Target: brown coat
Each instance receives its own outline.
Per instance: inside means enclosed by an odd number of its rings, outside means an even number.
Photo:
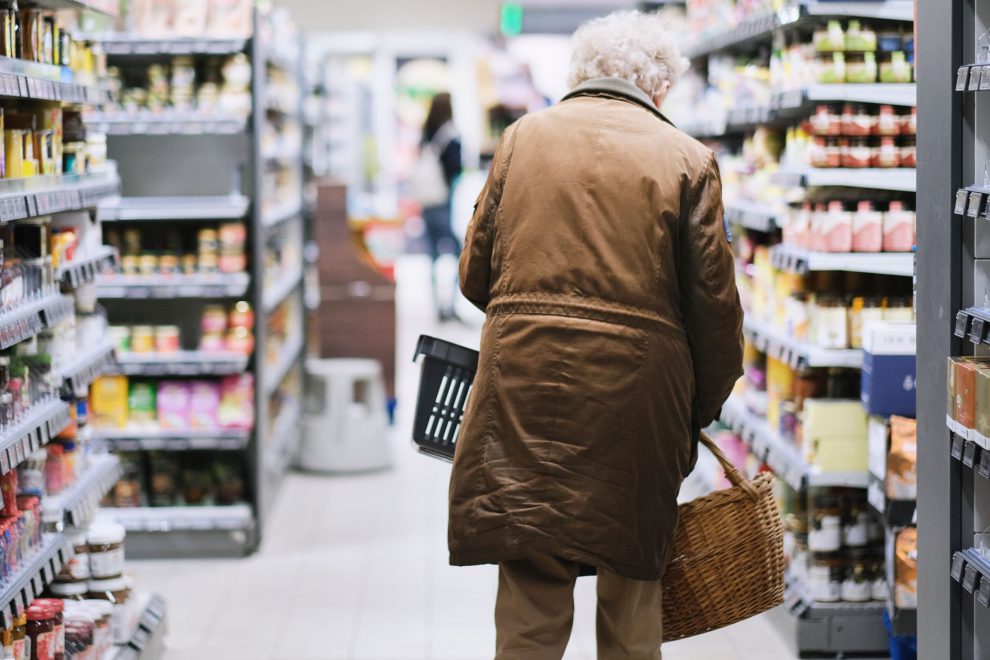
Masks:
[[[741,372],[741,316],[730,249],[724,229],[720,178],[713,153],[668,123],[638,88],[614,78],[587,82],[555,107],[525,117],[505,132],[469,228],[460,264],[462,292],[487,313],[478,371],[458,441],[450,489],[449,549],[452,565],[495,563],[535,553],[557,556],[648,581],[662,576],[676,522],[678,489],[696,460],[697,432],[713,420]]]

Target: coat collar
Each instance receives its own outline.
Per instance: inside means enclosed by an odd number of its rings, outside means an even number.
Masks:
[[[579,85],[561,100],[565,101],[575,97],[592,96],[603,96],[617,98],[635,103],[642,106],[655,115],[672,126],[675,125],[659,111],[645,92],[635,85],[623,79],[612,77],[603,77],[587,80]]]

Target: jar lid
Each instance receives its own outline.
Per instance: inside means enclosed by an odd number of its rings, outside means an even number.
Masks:
[[[49,585],[49,591],[53,594],[60,597],[68,597],[84,595],[88,592],[88,583],[84,580],[75,582],[55,582]]]
[[[112,522],[103,522],[91,526],[87,535],[88,543],[96,545],[110,545],[123,542],[126,535],[126,530],[124,526],[118,523]]]
[[[33,605],[27,609],[25,613],[28,621],[43,621],[47,620],[51,617],[48,608],[38,605]]]
[[[91,593],[110,592],[117,592],[122,591],[128,588],[127,580],[121,577],[106,579],[93,579],[89,581],[88,588]]]
[[[48,608],[55,613],[59,613],[64,612],[64,604],[61,599],[51,598],[43,598],[34,600],[34,604],[38,604]]]

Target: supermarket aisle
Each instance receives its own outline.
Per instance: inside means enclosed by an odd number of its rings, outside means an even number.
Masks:
[[[241,561],[132,562],[140,584],[163,594],[169,602],[169,659],[299,660],[340,658],[409,660],[415,658],[466,660],[490,658],[494,643],[492,616],[497,571],[492,567],[457,569],[446,566],[445,503],[449,467],[415,454],[406,441],[418,378],[417,367],[410,361],[419,332],[438,332],[445,338],[469,344],[476,342],[477,330],[434,328],[426,259],[411,257],[400,264],[399,372],[400,416],[392,437],[396,468],[388,472],[364,476],[331,478],[292,474],[286,481],[267,537],[259,554]],[[792,657],[778,632],[761,617],[726,630],[670,645],[664,650],[666,660],[784,660]],[[594,580],[582,579],[576,596],[577,618],[568,658],[594,659]]]

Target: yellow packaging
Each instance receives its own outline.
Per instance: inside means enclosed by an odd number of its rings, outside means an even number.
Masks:
[[[122,428],[126,426],[128,421],[128,394],[129,388],[127,376],[105,376],[94,381],[90,389],[90,413],[95,426]]]
[[[6,158],[6,178],[21,178],[23,175],[23,132],[19,130],[4,130],[4,146]]]
[[[781,406],[783,402],[793,400],[795,379],[793,370],[786,363],[771,357],[767,357],[767,385],[768,405],[767,418],[772,429],[779,429]]]
[[[61,106],[55,105],[47,105],[38,112],[37,123],[39,129],[51,132],[51,148],[50,153],[52,174],[58,174],[62,172],[63,166],[63,118]]]

